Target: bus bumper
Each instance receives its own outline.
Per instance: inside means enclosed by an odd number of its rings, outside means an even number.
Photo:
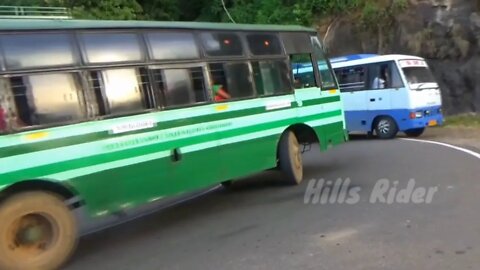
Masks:
[[[420,109],[410,112],[411,115],[409,121],[405,121],[400,126],[400,130],[403,131],[412,129],[416,129],[428,127],[441,126],[444,122],[444,118],[440,107],[431,107],[429,108],[424,108]],[[412,119],[415,114],[419,114],[414,119]]]

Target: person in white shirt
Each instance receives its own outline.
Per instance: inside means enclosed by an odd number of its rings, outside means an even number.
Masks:
[[[372,89],[385,89],[388,83],[388,76],[389,78],[388,67],[386,66],[382,66],[381,69],[380,76],[375,77],[372,83]]]

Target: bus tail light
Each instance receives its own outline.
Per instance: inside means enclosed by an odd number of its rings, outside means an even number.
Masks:
[[[0,109],[0,132],[6,131],[7,129],[7,121],[6,116],[7,118],[6,112],[1,106]]]

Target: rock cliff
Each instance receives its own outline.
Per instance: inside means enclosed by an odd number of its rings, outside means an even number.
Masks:
[[[323,18],[318,22],[319,30],[325,37],[324,41],[329,50],[330,56],[336,56],[354,53],[378,53],[382,54],[393,53],[410,54],[425,57],[428,61],[442,89],[444,108],[447,114],[453,114],[471,112],[480,112],[480,0],[403,0],[406,4],[406,8],[394,13],[392,17],[392,23],[387,24],[383,23],[371,29],[361,24],[362,14],[349,13],[330,18]],[[391,3],[398,0],[383,1]]]

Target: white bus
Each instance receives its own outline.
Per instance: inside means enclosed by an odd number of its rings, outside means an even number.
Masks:
[[[416,137],[421,135],[426,127],[439,125],[443,124],[442,103],[440,89],[425,60],[419,57],[404,55],[387,55],[357,54],[331,59],[342,94],[344,104],[347,127],[348,132],[366,132],[370,134],[375,133],[379,138],[386,139],[395,137],[399,131],[404,132],[407,136]]]

